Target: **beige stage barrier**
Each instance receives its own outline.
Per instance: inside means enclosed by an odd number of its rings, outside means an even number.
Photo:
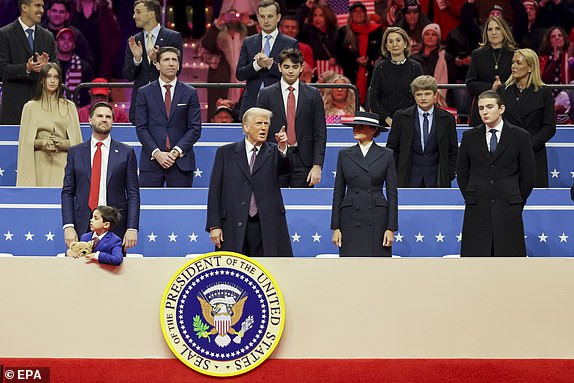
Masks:
[[[272,357],[279,358],[574,358],[574,261],[565,259],[258,259],[275,277],[284,295],[287,315],[283,339]],[[0,357],[129,358],[169,358],[174,357],[162,337],[159,309],[161,297],[170,279],[189,259],[181,258],[128,258],[121,267],[113,270],[69,258],[28,257],[0,258]]]

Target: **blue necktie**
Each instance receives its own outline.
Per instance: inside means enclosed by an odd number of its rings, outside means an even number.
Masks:
[[[493,156],[496,150],[498,141],[497,140],[497,135],[496,137],[497,130],[495,129],[491,129],[490,128],[489,133],[491,133],[490,144],[490,152]]]
[[[426,113],[423,113],[423,143],[422,148],[424,151],[424,148],[428,140],[429,134],[429,121],[428,119],[429,113],[424,112]]]
[[[270,55],[271,49],[270,44],[270,40],[272,36],[270,35],[266,35],[265,37],[266,41],[264,45],[264,51],[265,55],[269,57]]]
[[[268,57],[270,56],[271,47],[270,46],[270,40],[272,36],[270,35],[269,35],[264,36],[264,37],[266,41],[265,42],[263,50],[264,50],[264,54]],[[264,80],[262,80],[260,87],[260,89],[263,89],[265,85]]]
[[[28,28],[26,31],[28,35],[28,42],[33,52],[34,49],[34,41],[33,34],[34,30],[32,28]]]

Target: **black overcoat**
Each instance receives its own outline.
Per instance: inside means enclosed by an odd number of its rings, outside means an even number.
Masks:
[[[240,142],[224,145],[217,149],[210,180],[208,199],[206,231],[213,227],[220,227],[223,232],[223,241],[220,249],[242,253],[248,217],[251,194],[254,193],[261,226],[264,256],[271,256],[288,257],[292,256],[291,243],[287,226],[285,211],[279,181],[279,176],[291,172],[291,163],[289,157],[282,158],[275,143],[263,143],[257,157],[251,175],[247,159],[244,139]]]
[[[463,134],[457,164],[458,185],[465,199],[465,209],[462,236],[461,256],[490,256],[493,247],[495,256],[526,256],[522,215],[523,207],[534,185],[535,175],[533,171],[535,163],[528,133],[520,128],[505,122],[496,151],[493,156],[489,153],[486,142],[486,129],[484,124],[467,131]]]
[[[545,145],[554,135],[556,131],[556,122],[554,108],[554,100],[551,89],[546,87],[541,88],[536,92],[532,86],[520,92],[515,84],[507,88],[499,87],[499,92],[503,99],[505,106],[504,116],[505,120],[526,130],[530,135],[532,147],[534,151],[536,163],[536,178],[535,187],[549,187],[548,175],[547,154]]]

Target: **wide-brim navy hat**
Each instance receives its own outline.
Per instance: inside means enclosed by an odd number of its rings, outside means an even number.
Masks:
[[[379,115],[375,113],[370,112],[356,111],[353,117],[346,118],[342,118],[342,124],[347,126],[364,125],[372,126],[377,128],[381,132],[385,132],[389,130],[380,124]]]

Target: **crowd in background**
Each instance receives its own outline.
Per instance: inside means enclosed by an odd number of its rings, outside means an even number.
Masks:
[[[333,73],[343,76],[358,88],[359,103],[365,111],[381,109],[368,97],[376,65],[385,57],[381,45],[383,34],[389,27],[401,27],[410,39],[409,59],[419,63],[424,74],[433,75],[439,84],[468,84],[467,74],[471,66],[471,53],[482,45],[482,32],[488,16],[501,17],[508,25],[515,45],[507,49],[530,48],[540,55],[542,80],[547,84],[570,84],[574,62],[570,40],[574,19],[574,0],[375,0],[369,8],[360,2],[349,2],[347,19],[336,16],[340,1],[324,0],[278,2],[281,8],[280,32],[298,40],[305,59],[305,68],[301,76],[303,82],[322,82]],[[126,42],[139,28],[133,21],[133,4],[129,1],[97,0],[46,0],[41,24],[53,34],[56,42],[57,59],[62,69],[63,83],[71,93],[79,83],[89,82],[96,78],[110,81],[126,81],[123,69]],[[259,32],[255,1],[214,0],[210,2],[190,2],[194,24],[181,22],[186,15],[185,2],[175,2],[174,19],[170,26],[179,29],[185,39],[200,39],[201,58],[209,67],[207,81],[237,83],[235,72],[243,39]],[[441,90],[437,104],[459,115],[459,122],[467,122],[466,116],[471,115],[471,99],[475,97],[470,84],[469,89]],[[213,118],[222,101],[237,114],[242,89],[238,88],[221,88],[208,90],[208,121]],[[574,113],[570,106],[574,99],[574,92],[554,90],[558,123],[570,123]],[[0,5],[0,27],[13,21],[19,14],[17,0],[1,0]],[[90,105],[90,92],[84,88],[77,99],[78,108]],[[332,101],[332,91],[322,91],[327,103]],[[328,117],[330,122],[338,122],[338,117]],[[509,55],[500,59],[510,64]],[[342,115],[340,107],[332,115]],[[507,64],[505,79],[511,70]],[[476,123],[476,117],[470,121]]]

